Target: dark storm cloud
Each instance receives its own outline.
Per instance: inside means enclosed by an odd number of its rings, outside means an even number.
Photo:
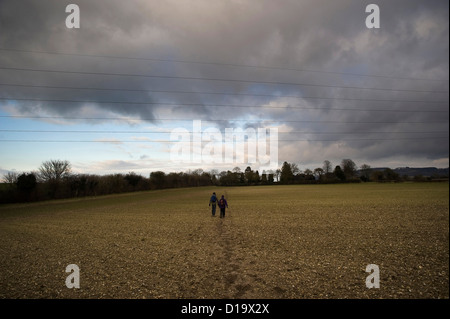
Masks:
[[[393,155],[423,157],[436,159],[448,157],[448,144],[438,137],[448,136],[448,1],[376,1],[381,10],[381,28],[377,30],[365,28],[365,3],[360,1],[87,1],[75,1],[81,9],[81,29],[72,31],[65,27],[67,1],[8,1],[0,1],[0,48],[110,56],[154,58],[203,62],[199,63],[171,63],[166,61],[122,59],[6,51],[0,51],[0,66],[71,71],[174,76],[216,79],[232,79],[237,81],[212,81],[1,70],[0,82],[54,86],[128,89],[115,91],[30,88],[1,86],[2,95],[20,98],[60,99],[105,102],[101,103],[20,101],[15,112],[25,114],[84,115],[89,108],[100,114],[135,117],[149,120],[161,113],[171,111],[173,118],[212,119],[268,119],[293,131],[310,133],[280,134],[280,139],[309,139],[311,149],[325,149],[341,139],[341,147],[360,157],[377,158]],[[293,161],[301,155],[300,161],[314,161],[311,155],[299,151],[286,154],[284,159]],[[161,91],[188,91],[193,93],[142,92],[138,90]],[[273,107],[220,107],[216,105],[267,106]],[[234,122],[216,122],[222,129]],[[387,77],[359,76],[350,74],[382,75]],[[364,87],[373,89],[355,89],[342,87]],[[312,85],[289,85],[280,83],[296,83]],[[258,68],[249,66],[264,66],[272,68]],[[232,93],[227,95],[205,93]],[[272,84],[256,82],[277,82]]]

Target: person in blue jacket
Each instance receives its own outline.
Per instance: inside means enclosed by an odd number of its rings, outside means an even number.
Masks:
[[[225,200],[224,196],[223,194],[218,202],[218,205],[220,209],[220,218],[224,218],[225,216],[225,209],[229,207],[228,206],[226,199]]]
[[[210,207],[212,207],[212,217],[215,217],[216,208],[217,200],[216,194],[214,191],[213,194],[210,199],[209,204]]]

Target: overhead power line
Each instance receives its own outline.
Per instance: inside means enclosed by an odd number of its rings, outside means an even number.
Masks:
[[[42,116],[20,115],[0,115],[0,118],[9,118],[32,119],[39,119],[46,120],[44,119],[75,120],[92,120],[97,121],[97,120],[130,121],[142,121],[153,122],[164,121],[181,122],[186,121],[191,122],[194,120],[200,120],[206,122],[269,122],[276,123],[280,122],[287,123],[313,123],[346,124],[449,124],[448,119],[445,121],[407,121],[403,122],[395,121],[351,121],[329,120],[302,120],[280,119],[197,119],[175,118],[142,118],[138,119],[122,117],[88,117],[66,116]]]
[[[182,143],[185,141],[161,140],[96,140],[45,140],[23,139],[0,139],[0,142],[33,143],[111,143],[115,144],[130,143],[143,143],[147,142],[156,143]],[[279,142],[297,142],[301,141],[314,142],[326,142],[361,141],[382,141],[405,140],[427,140],[446,139],[450,138],[447,136],[440,137],[427,137],[405,138],[366,138],[344,139],[278,139]]]
[[[52,73],[75,74],[89,75],[110,76],[133,77],[168,79],[191,80],[225,82],[245,83],[279,85],[286,85],[299,86],[312,87],[335,88],[348,89],[369,90],[384,91],[405,92],[428,93],[449,93],[449,91],[439,90],[420,90],[406,89],[384,88],[363,87],[347,86],[330,85],[306,83],[289,82],[269,81],[246,80],[240,79],[228,79],[218,78],[196,77],[178,76],[160,75],[147,75],[143,74],[121,73],[95,72],[79,71],[57,70],[10,67],[0,66],[0,69],[5,70],[16,71],[35,72]]]
[[[0,132],[17,133],[67,133],[74,134],[72,133],[102,134],[166,134],[173,132],[169,130],[163,131],[135,131],[113,130],[47,130],[5,129],[0,129]],[[449,132],[447,131],[365,131],[341,132],[337,131],[331,132],[319,132],[297,131],[279,131],[278,129],[277,134],[312,134],[316,135],[325,134],[341,134],[345,135],[352,134],[444,134]],[[191,131],[187,131],[184,133],[189,133],[191,134],[196,132]]]
[[[449,103],[449,101],[441,100],[419,100],[387,99],[356,98],[328,97],[309,96],[287,95],[262,94],[240,93],[218,92],[191,91],[173,90],[155,90],[141,89],[119,88],[110,88],[88,87],[60,86],[38,85],[17,84],[5,83],[0,83],[0,86],[20,87],[35,88],[56,89],[81,90],[106,91],[111,91],[118,92],[116,91],[133,92],[160,93],[181,94],[217,95],[238,96],[264,97],[281,98],[311,99],[332,100],[359,101],[382,102],[405,103]]]
[[[251,68],[273,70],[290,71],[301,72],[316,73],[331,74],[352,76],[382,78],[408,80],[430,81],[441,82],[447,82],[450,80],[442,79],[433,79],[425,78],[405,77],[385,75],[364,74],[360,73],[342,72],[319,70],[304,69],[281,67],[257,65],[241,64],[229,63],[197,61],[182,60],[157,58],[135,57],[105,55],[85,54],[60,52],[56,51],[47,51],[27,50],[11,48],[0,48],[1,51],[44,54],[68,56],[73,56],[97,58],[110,59],[119,59],[144,61],[191,64],[225,66],[228,67]]]
[[[219,104],[182,103],[151,102],[121,101],[110,101],[88,100],[58,99],[23,98],[5,97],[0,97],[0,100],[27,101],[44,102],[73,103],[82,103],[105,104],[146,105],[160,105],[181,107],[186,106],[222,107],[249,108],[263,108],[284,109],[289,110],[293,109],[302,110],[315,110],[338,111],[351,111],[374,112],[391,112],[414,113],[448,113],[450,110],[406,110],[384,109],[372,109],[350,108],[332,107],[334,108],[318,107],[305,107],[301,105],[293,106],[254,105],[241,105]]]

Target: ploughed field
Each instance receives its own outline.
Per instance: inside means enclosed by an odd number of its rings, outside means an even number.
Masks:
[[[216,187],[163,190],[89,198],[0,206],[0,298],[310,298],[449,298],[449,183],[405,183],[395,184],[308,185],[221,188]],[[212,217],[208,205],[212,191],[226,195],[229,205],[225,218]],[[80,288],[66,288],[66,266],[74,263],[80,268]],[[366,279],[371,273],[365,271],[368,264],[379,265],[380,288],[368,289]]]

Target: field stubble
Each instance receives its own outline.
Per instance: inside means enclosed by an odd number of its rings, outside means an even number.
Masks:
[[[359,185],[330,185],[179,189],[71,200],[0,206],[0,298],[9,298],[449,298],[449,184],[363,184]],[[227,193],[230,207],[225,218],[211,217],[208,202],[211,191]],[[65,285],[65,266],[76,263],[80,268],[80,289],[68,289]],[[367,264],[377,264],[380,268],[380,289],[368,289],[365,285]]]

